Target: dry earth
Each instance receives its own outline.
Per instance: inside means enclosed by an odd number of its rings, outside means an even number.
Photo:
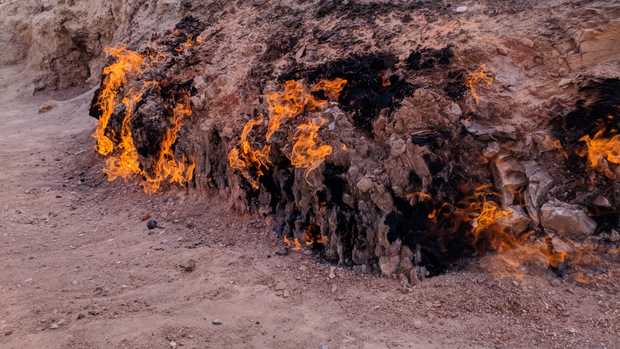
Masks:
[[[102,160],[93,150],[94,119],[87,116],[93,91],[60,95],[42,95],[20,99],[12,98],[9,80],[16,73],[5,68],[0,86],[0,264],[0,348],[169,348],[173,346],[192,348],[316,348],[323,344],[330,348],[617,348],[620,342],[618,316],[620,305],[616,278],[604,284],[581,285],[562,281],[546,273],[518,278],[489,273],[484,266],[493,256],[474,262],[464,262],[464,268],[430,279],[415,287],[402,287],[398,281],[334,267],[301,250],[280,256],[285,246],[258,218],[230,213],[219,194],[171,187],[162,194],[148,196],[134,183],[106,182]],[[158,220],[160,227],[148,231],[145,216]],[[189,273],[179,266],[195,259],[195,269]],[[40,113],[38,108],[53,98],[50,111]]]

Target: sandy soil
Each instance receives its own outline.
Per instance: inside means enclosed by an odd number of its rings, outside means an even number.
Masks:
[[[331,348],[618,348],[620,331],[617,279],[605,284],[581,285],[556,279],[549,273],[519,278],[490,274],[482,267],[488,258],[409,288],[397,281],[354,272],[327,264],[303,250],[279,256],[285,245],[257,217],[241,216],[226,209],[228,200],[213,193],[169,187],[163,194],[148,196],[134,183],[108,182],[102,172],[103,162],[93,149],[94,119],[87,116],[92,91],[76,96],[38,96],[27,99],[4,99],[0,106],[0,265],[0,348],[173,348],[318,348],[322,344]],[[52,98],[60,100],[51,111],[39,114],[39,107]],[[158,221],[160,227],[148,231],[145,216]],[[183,270],[191,258],[196,262],[193,272]],[[9,96],[5,86],[0,95]]]

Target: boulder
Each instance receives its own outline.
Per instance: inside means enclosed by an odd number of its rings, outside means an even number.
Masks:
[[[577,205],[571,205],[554,199],[544,204],[541,208],[541,223],[544,228],[553,230],[557,232],[563,232],[568,237],[572,239],[579,239],[593,234],[596,230],[597,224],[594,220],[589,217],[583,208]]]

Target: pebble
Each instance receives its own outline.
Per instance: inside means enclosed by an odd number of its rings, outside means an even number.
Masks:
[[[285,282],[278,282],[280,283],[276,284],[275,289],[277,291],[281,291],[286,289],[287,285]]]
[[[154,228],[158,227],[157,221],[153,220],[149,220],[147,223],[147,228],[150,229],[156,229]]]
[[[167,244],[168,242],[168,240],[162,240],[162,244]]]
[[[460,6],[456,8],[456,12],[462,13],[467,11],[467,6]]]
[[[419,320],[415,320],[413,323],[414,327],[417,329],[421,328],[422,326],[422,322]]]
[[[215,319],[211,322],[215,325],[220,325],[222,324],[222,320],[220,319]]]
[[[373,310],[378,310],[380,307],[380,305],[377,305],[373,307]]]
[[[288,298],[290,295],[289,291],[288,290],[284,290],[282,294],[283,299],[284,298]]]
[[[55,323],[51,325],[50,328],[51,329],[58,329],[59,325],[58,327],[58,324]]]
[[[321,344],[319,344],[319,349],[329,349],[327,345]]]
[[[40,326],[42,327],[38,327],[34,330],[38,332],[45,330],[47,328],[44,326]]]
[[[175,348],[177,347],[177,343],[175,341],[171,341],[170,343],[170,347]]]
[[[571,85],[572,79],[561,79],[558,84],[558,87],[565,87],[569,85],[570,83]]]
[[[498,47],[497,50],[497,52],[501,55],[507,55],[508,53],[506,49],[507,48],[502,47]]]
[[[561,280],[557,279],[553,279],[553,281],[552,279],[550,283],[551,285],[551,286],[555,287],[559,287],[561,284]]]
[[[331,293],[335,293],[336,292],[338,288],[337,285],[334,284],[333,286],[332,284]]]

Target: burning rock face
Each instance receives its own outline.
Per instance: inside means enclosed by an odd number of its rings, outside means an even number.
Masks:
[[[548,106],[549,122],[533,129],[520,125],[515,90],[506,72],[486,64],[463,65],[458,48],[449,45],[440,50],[419,48],[400,57],[386,52],[356,53],[323,62],[302,63],[308,49],[292,52],[297,41],[270,45],[236,89],[221,87],[228,71],[215,71],[209,46],[218,42],[219,31],[188,17],[166,34],[158,36],[140,50],[112,49],[101,87],[94,98],[91,114],[100,120],[94,135],[99,153],[108,157],[105,170],[110,180],[138,178],[148,193],[156,192],[163,182],[187,184],[201,188],[212,187],[230,194],[233,207],[259,211],[273,223],[273,229],[293,251],[306,247],[339,264],[379,271],[386,276],[401,275],[414,284],[427,276],[442,273],[460,258],[495,250],[504,268],[513,271],[527,264],[551,269],[563,275],[579,263],[586,265],[616,248],[608,239],[618,228],[619,141],[616,122],[620,104],[605,92],[595,93],[596,87],[579,92],[585,99],[575,111],[557,103]],[[281,60],[278,70],[269,74],[257,65]],[[605,120],[597,120],[603,111],[607,114]]]

